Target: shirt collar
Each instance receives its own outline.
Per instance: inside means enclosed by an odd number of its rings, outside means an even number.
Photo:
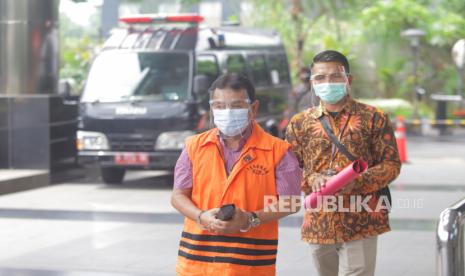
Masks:
[[[356,103],[348,94],[346,102],[340,112],[343,113],[348,113],[353,115],[355,112],[356,107]],[[313,113],[315,118],[319,118],[323,115],[329,115],[329,113],[326,108],[323,102],[324,101],[320,101],[320,105],[316,108],[315,112]]]

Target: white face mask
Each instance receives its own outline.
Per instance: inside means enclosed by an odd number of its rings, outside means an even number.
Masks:
[[[247,127],[249,123],[248,113],[250,109],[243,108],[245,109],[212,109],[214,119],[214,123],[221,133],[227,136],[231,137],[236,136],[242,133]]]
[[[346,83],[319,83],[321,84],[317,84],[313,85],[313,88],[316,95],[324,102],[330,103],[331,104],[335,104],[342,100],[345,97],[346,93]]]

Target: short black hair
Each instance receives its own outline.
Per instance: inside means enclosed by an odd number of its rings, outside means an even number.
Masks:
[[[314,56],[311,66],[312,69],[315,63],[326,62],[335,62],[339,63],[344,66],[344,68],[347,74],[349,74],[350,70],[349,63],[346,57],[341,53],[337,51],[333,50],[326,50],[321,52]]]
[[[229,88],[235,91],[245,89],[247,93],[249,100],[253,102],[256,98],[255,93],[255,89],[252,83],[246,76],[242,74],[232,73],[225,73],[227,74],[220,75],[212,84],[209,89],[211,98],[215,89],[222,89]]]

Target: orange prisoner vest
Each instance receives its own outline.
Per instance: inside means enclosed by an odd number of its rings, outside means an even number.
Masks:
[[[186,140],[186,148],[192,164],[193,181],[192,200],[196,206],[202,210],[206,210],[220,207],[224,204],[234,203],[236,207],[246,211],[255,211],[263,209],[265,204],[264,197],[269,196],[276,197],[275,168],[290,146],[287,142],[274,137],[266,133],[258,124],[254,123],[252,133],[243,148],[241,154],[230,175],[227,175],[222,155],[217,129],[213,129]],[[231,235],[217,235],[200,229],[195,221],[186,218],[180,244],[178,260],[176,268],[178,275],[188,276],[195,275],[229,275],[275,275],[275,268],[278,239],[278,221],[263,224],[244,233],[238,233]]]

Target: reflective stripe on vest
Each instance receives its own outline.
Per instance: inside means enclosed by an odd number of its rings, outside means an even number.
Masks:
[[[233,264],[253,266],[274,265],[276,261],[277,248],[278,240],[255,239],[232,236],[208,235],[199,235],[183,232],[182,235],[183,238],[180,243],[179,255],[191,260],[201,261],[215,263],[229,263]],[[208,242],[208,245],[198,244],[199,241]],[[255,245],[251,248],[243,247],[243,245]],[[260,248],[260,245],[266,246]],[[229,257],[233,255],[234,253],[234,257]]]
[[[263,209],[265,196],[277,197],[275,177],[275,168],[286,152],[290,147],[288,143],[264,132],[258,124],[254,123],[251,136],[243,147],[240,157],[228,177],[226,173],[224,163],[221,154],[218,150],[219,140],[216,129],[195,136],[186,142],[186,148],[192,164],[193,184],[191,199],[199,209],[206,210],[219,207],[225,204],[235,203],[236,207],[246,211],[255,211]],[[216,235],[200,229],[195,222],[186,218],[180,244],[177,271],[178,275],[274,275],[278,241],[278,225],[276,221],[261,225],[244,233],[237,233],[233,235]]]

